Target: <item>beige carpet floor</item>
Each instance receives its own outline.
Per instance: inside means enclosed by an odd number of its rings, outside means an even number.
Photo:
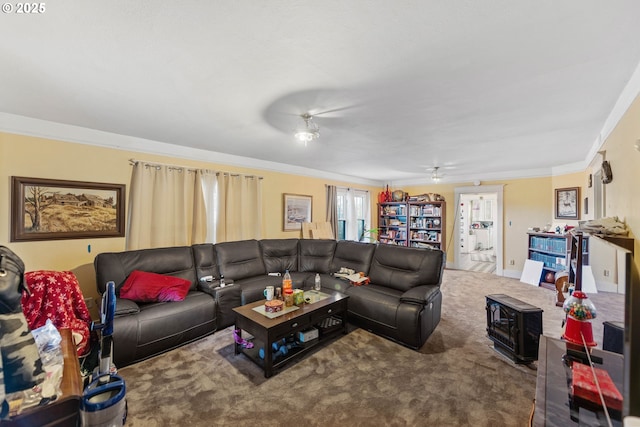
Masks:
[[[518,365],[494,350],[486,334],[485,295],[504,293],[543,309],[544,335],[559,337],[562,333],[563,310],[555,306],[554,292],[510,279],[484,273],[446,270],[442,286],[443,297],[442,318],[436,330],[419,351],[414,351],[360,329],[355,329],[269,379],[264,378],[260,369],[242,355],[234,356],[231,327],[211,336],[149,360],[121,369],[119,374],[126,380],[129,411],[127,426],[411,426],[523,426],[527,424],[535,394],[536,364]],[[602,321],[623,321],[624,295],[599,293],[590,297],[598,309],[598,317],[594,322],[594,337],[602,343]]]

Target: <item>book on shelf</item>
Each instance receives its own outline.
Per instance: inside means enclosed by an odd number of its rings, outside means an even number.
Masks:
[[[439,245],[434,243],[418,242],[414,241],[412,242],[411,243],[411,247],[418,248],[430,249],[437,248],[435,249],[439,248]]]
[[[441,210],[440,206],[428,205],[422,206],[410,206],[410,215],[419,217],[424,216],[441,216]]]

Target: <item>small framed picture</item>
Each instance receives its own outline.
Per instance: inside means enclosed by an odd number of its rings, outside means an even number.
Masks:
[[[302,228],[301,224],[307,222],[312,222],[312,196],[285,193],[283,196],[283,210],[284,214],[283,221],[283,231],[292,231],[301,230]]]
[[[569,188],[555,189],[555,219],[572,219],[576,220],[579,219],[579,213],[580,187],[573,187]]]

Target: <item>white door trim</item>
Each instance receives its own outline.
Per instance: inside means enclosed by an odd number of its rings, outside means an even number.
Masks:
[[[496,268],[495,275],[503,276],[503,197],[504,185],[478,185],[480,186],[460,187],[455,188],[454,220],[453,225],[454,263],[454,268],[459,268],[459,260],[461,259],[460,250],[460,234],[458,229],[459,225],[459,214],[460,196],[463,194],[478,194],[495,193],[497,196],[497,217],[494,225],[497,241],[496,248]]]

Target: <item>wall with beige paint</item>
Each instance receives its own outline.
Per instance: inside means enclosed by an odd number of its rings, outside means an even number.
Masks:
[[[71,270],[76,273],[86,296],[97,297],[92,261],[96,253],[124,250],[124,238],[89,239],[10,243],[10,176],[19,176],[130,184],[130,158],[264,176],[264,238],[297,237],[296,233],[282,231],[282,193],[308,194],[313,196],[313,220],[322,220],[325,216],[325,184],[362,188],[371,192],[373,226],[376,224],[376,204],[379,188],[295,175],[171,158],[161,156],[4,133],[0,133],[0,178],[4,183],[0,189],[0,242],[7,245],[23,258],[29,270],[42,269]],[[545,225],[554,221],[554,188],[581,187],[581,199],[588,196],[591,200],[590,213],[583,218],[592,218],[592,190],[587,187],[588,174],[592,172],[592,167],[583,172],[559,176],[501,181],[483,182],[484,186],[504,184],[504,264],[505,269],[521,270],[527,255],[526,232],[529,227]],[[603,146],[613,169],[614,181],[606,186],[607,194],[606,203],[607,215],[617,215],[627,222],[632,236],[640,234],[640,198],[637,184],[640,180],[640,153],[633,148],[634,143],[640,136],[640,102],[637,98]],[[456,186],[471,186],[471,183],[408,186],[403,189],[413,195],[430,192],[442,194],[447,201],[447,235],[448,261],[452,263],[454,250],[450,245],[454,225],[455,205],[453,198]],[[635,241],[635,265],[640,266],[640,242]],[[516,262],[512,267],[507,262],[512,259]]]
[[[587,190],[586,192],[587,183],[585,179],[585,172],[576,173],[551,177],[551,183],[553,191],[552,196],[551,212],[550,213],[552,219],[553,217],[553,222],[557,224],[565,224],[569,226],[577,226],[579,221],[585,220],[583,201],[586,196]],[[555,219],[555,189],[570,188],[573,187],[578,187],[579,190],[578,198],[579,220]]]
[[[504,190],[503,199],[503,222],[504,226],[503,241],[503,265],[506,270],[522,270],[524,262],[527,257],[526,232],[529,227],[543,227],[552,222],[552,209],[553,197],[552,180],[549,176],[540,178],[518,179],[507,181],[495,181],[481,182],[485,186],[503,185]],[[441,194],[447,202],[446,224],[447,252],[447,261],[450,263],[454,261],[453,239],[454,227],[459,226],[453,223],[456,217],[456,201],[454,200],[455,188],[473,186],[473,183],[456,183],[406,187],[405,190],[411,194],[434,193]],[[509,265],[509,260],[514,260],[514,265]]]
[[[635,237],[634,256],[634,261],[636,268],[636,274],[640,269],[640,152],[634,148],[635,142],[640,139],[640,97],[637,97],[600,149],[605,151],[605,157],[611,164],[613,179],[611,183],[605,185],[605,204],[607,217],[616,216],[626,223],[631,233],[630,237]],[[593,168],[600,167],[600,159],[594,162]]]
[[[93,146],[4,133],[0,133],[0,180],[5,183],[0,187],[0,238],[0,243],[9,247],[23,259],[28,270],[50,269],[55,270],[71,270],[76,274],[86,297],[98,298],[92,261],[97,253],[124,250],[125,243],[124,238],[109,238],[22,242],[10,242],[10,176],[19,176],[126,184],[128,192],[131,169],[129,162],[130,158],[173,164],[190,167],[198,167],[263,176],[263,198],[264,238],[291,238],[301,236],[298,232],[283,231],[283,193],[305,194],[313,197],[312,220],[324,221],[326,213],[325,184],[348,186],[371,191],[374,201],[379,188],[342,182],[288,174],[200,162]]]

